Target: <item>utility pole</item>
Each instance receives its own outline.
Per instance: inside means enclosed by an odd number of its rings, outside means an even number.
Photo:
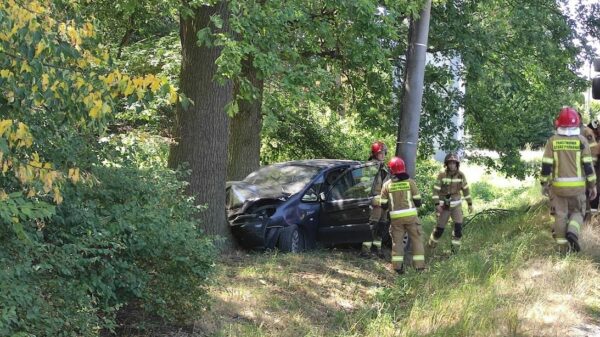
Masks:
[[[419,19],[410,19],[409,36],[409,44],[406,57],[405,77],[404,77],[402,101],[398,131],[396,151],[396,155],[400,156],[405,161],[407,171],[413,178],[415,175],[416,157],[421,109],[424,84],[424,73],[425,69],[431,6],[431,0],[427,0],[422,8]]]

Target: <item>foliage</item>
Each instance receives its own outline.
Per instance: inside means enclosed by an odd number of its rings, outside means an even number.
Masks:
[[[172,103],[178,98],[175,90],[163,79],[154,76],[132,77],[116,69],[111,69],[110,56],[97,44],[95,30],[91,23],[75,19],[63,19],[60,15],[65,8],[38,1],[31,1],[26,5],[10,0],[3,0],[0,4],[0,53],[0,84],[2,91],[0,98],[0,160],[3,170],[0,215],[2,222],[11,224],[23,236],[21,222],[47,217],[54,210],[49,201],[59,204],[64,200],[59,188],[66,177],[74,183],[87,176],[80,169],[86,169],[97,160],[94,153],[95,138],[103,129],[121,99],[130,104],[149,99],[156,93],[166,95]]]
[[[0,335],[91,336],[115,326],[115,311],[133,301],[142,305],[149,312],[170,319],[184,319],[206,305],[204,294],[214,254],[211,242],[198,228],[195,218],[199,211],[190,199],[182,197],[184,186],[174,172],[163,169],[166,146],[160,139],[140,133],[123,136],[102,137],[117,112],[143,110],[148,102],[166,107],[180,99],[168,79],[139,71],[135,76],[116,67],[105,48],[99,44],[95,27],[81,16],[76,1],[28,1],[0,0],[0,164],[2,168],[0,179],[0,262],[4,267],[0,275]]]
[[[141,301],[145,309],[166,318],[181,320],[198,313],[206,304],[204,295],[207,278],[211,271],[214,253],[211,242],[201,234],[193,220],[196,210],[191,199],[181,197],[183,186],[173,172],[140,170],[132,167],[115,168],[99,167],[92,171],[94,179],[84,184],[66,185],[63,191],[64,201],[51,219],[24,228],[32,239],[30,243],[18,240],[12,232],[3,231],[0,240],[3,249],[0,253],[0,262],[6,267],[0,275],[2,314],[0,318],[0,335],[20,333],[42,336],[65,336],[69,335],[96,336],[100,328],[114,328],[115,311],[132,300]]]
[[[575,92],[583,91],[585,83],[577,76],[577,58],[580,48],[574,44],[576,33],[572,25],[554,1],[538,1],[508,5],[502,1],[449,1],[443,6],[437,6],[432,16],[447,18],[433,22],[431,43],[432,48],[447,55],[460,57],[464,66],[461,70],[467,87],[465,101],[465,124],[472,146],[498,151],[501,156],[499,166],[495,167],[512,175],[522,177],[525,171],[519,160],[518,149],[529,143],[540,146],[552,132],[552,120],[560,106],[575,102]]]
[[[441,170],[443,166],[439,163],[430,159],[422,159],[417,161],[416,166],[416,182],[422,197],[422,206],[419,210],[420,216],[434,212],[435,206],[432,198],[433,188],[437,179],[437,175]]]

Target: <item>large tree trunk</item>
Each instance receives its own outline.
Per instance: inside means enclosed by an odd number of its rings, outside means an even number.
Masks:
[[[409,33],[409,44],[407,54],[404,83],[403,88],[403,98],[397,140],[396,155],[400,156],[405,162],[407,171],[413,178],[415,175],[415,171],[419,124],[422,105],[423,87],[426,56],[431,4],[431,0],[427,0],[421,12],[418,20],[411,19]]]
[[[262,78],[252,63],[252,59],[243,60],[242,67],[242,75],[246,78],[258,89],[257,96],[247,100],[243,99],[239,101],[239,112],[230,120],[227,174],[227,180],[241,180],[250,173],[259,168],[260,160],[260,151],[261,143],[260,134],[262,127],[262,97],[264,84]],[[239,85],[235,85],[234,90],[234,95],[239,94]]]
[[[227,1],[221,1],[213,6],[199,6],[193,10],[194,15],[186,16],[182,15],[180,19],[180,35],[182,47],[182,59],[180,79],[180,91],[195,103],[186,108],[179,104],[177,108],[176,123],[174,133],[176,143],[170,147],[169,167],[175,168],[187,162],[191,170],[190,183],[187,192],[196,197],[197,203],[209,206],[200,215],[201,226],[208,235],[218,235],[226,239],[231,239],[231,234],[225,217],[225,186],[227,161],[228,117],[225,111],[226,104],[231,101],[233,88],[231,81],[220,84],[213,80],[218,68],[215,63],[223,48],[201,46],[197,45],[197,31],[210,25],[210,16],[217,15],[223,19],[222,31],[227,31],[229,27]],[[218,244],[224,248],[232,246],[232,239]],[[212,26],[213,31],[219,31]]]

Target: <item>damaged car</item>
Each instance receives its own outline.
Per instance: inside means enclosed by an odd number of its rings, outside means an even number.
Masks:
[[[227,182],[226,193],[226,203],[227,215],[231,231],[242,247],[249,249],[277,249],[287,252],[297,252],[313,248],[319,243],[330,245],[342,243],[359,243],[372,239],[372,233],[369,223],[370,208],[373,196],[373,184],[381,164],[372,162],[362,163],[357,161],[343,160],[317,159],[292,161],[265,166],[247,176],[243,181]]]

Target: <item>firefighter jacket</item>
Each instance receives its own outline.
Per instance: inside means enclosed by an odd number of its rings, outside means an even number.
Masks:
[[[452,208],[460,206],[462,202],[461,196],[461,192],[468,204],[468,205],[472,205],[472,200],[470,195],[470,191],[468,183],[464,174],[459,170],[452,172],[447,170],[440,172],[434,185],[432,198],[434,203],[437,203],[448,208]]]
[[[597,160],[599,155],[600,155],[600,147],[596,141],[595,133],[594,132],[590,127],[583,125],[580,128],[580,134],[584,136],[586,139],[589,145],[592,158],[594,166],[596,167]]]
[[[407,174],[401,174],[399,175],[395,175],[384,183],[381,192],[381,200],[383,204],[388,204],[389,216],[393,224],[411,224],[418,223],[417,209],[421,204],[421,196],[414,180],[410,179]]]
[[[542,184],[546,184],[550,183],[552,187],[552,193],[558,196],[566,197],[575,196],[585,192],[586,184],[589,189],[595,185],[596,177],[592,164],[592,159],[590,149],[587,141],[585,137],[576,133],[574,134],[567,129],[561,131],[560,127],[556,134],[549,138],[545,147],[542,163],[541,180]]]
[[[389,177],[389,172],[385,163],[380,161],[379,164],[379,170],[373,182],[372,195],[374,196],[372,206],[380,206],[382,205],[380,197],[382,187],[384,183]],[[378,161],[374,160],[371,162],[378,162]]]

